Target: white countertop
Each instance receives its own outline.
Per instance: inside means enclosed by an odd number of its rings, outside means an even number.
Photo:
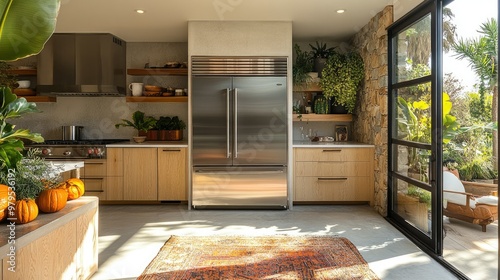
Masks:
[[[56,168],[53,169],[56,169],[61,172],[64,172],[77,169],[79,168],[83,168],[84,166],[84,161],[50,161],[51,165],[52,165]]]
[[[188,147],[188,145],[187,141],[146,141],[142,143],[137,143],[133,141],[128,141],[130,142],[122,142],[113,144],[109,144],[105,146],[108,148],[142,148],[140,147],[149,148],[161,148],[182,147]]]
[[[299,141],[293,141],[293,147],[296,148],[317,148],[330,147],[328,148],[336,147],[349,148],[370,147],[375,147],[373,146],[375,145],[356,142],[324,142]]]

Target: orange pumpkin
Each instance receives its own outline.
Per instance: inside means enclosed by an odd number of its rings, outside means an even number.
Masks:
[[[38,207],[34,199],[21,199],[23,200],[18,200],[15,205],[16,207],[14,211],[14,216],[10,218],[16,218],[15,222],[19,224],[24,224],[33,221],[38,215]]]
[[[6,218],[8,213],[9,199],[9,186],[1,184],[0,185],[0,221],[2,221]],[[10,193],[12,201],[15,201],[15,194],[12,190]]]
[[[68,194],[68,200],[73,200],[78,198],[82,196],[85,192],[84,185],[83,181],[77,178],[71,178],[65,181],[65,188]]]
[[[36,200],[36,202],[40,211],[48,213],[51,213],[59,211],[65,207],[68,199],[68,194],[66,190],[58,188],[60,189],[46,189],[41,192]]]

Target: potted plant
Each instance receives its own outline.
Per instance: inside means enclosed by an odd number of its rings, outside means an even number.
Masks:
[[[157,121],[152,117],[146,117],[144,113],[145,112],[137,111],[132,114],[132,121],[127,120],[122,118],[122,123],[115,124],[115,128],[124,127],[131,127],[137,130],[137,136],[133,137],[134,141],[138,143],[144,142],[146,139],[146,135],[147,131],[154,127]]]
[[[157,124],[159,131],[160,136],[159,139],[163,141],[177,141],[182,140],[183,136],[183,131],[186,127],[186,124],[176,116],[172,117],[173,118],[167,117],[160,117]]]
[[[328,59],[325,67],[322,72],[323,76],[320,83],[324,96],[332,101],[332,107],[340,105],[345,107],[347,113],[353,113],[357,99],[357,93],[364,78],[364,65],[362,57],[357,52],[351,52],[344,54],[334,51],[332,55]],[[334,111],[330,113],[339,113]]]
[[[159,140],[159,129],[157,124],[158,120],[153,117],[150,117],[154,119],[155,119],[155,123],[153,127],[148,130],[147,129],[146,136],[146,140],[151,141]]]
[[[332,47],[328,48],[327,47],[326,43],[321,43],[317,41],[316,40],[316,45],[309,44],[312,50],[311,53],[312,58],[313,56],[314,62],[314,71],[318,73],[318,77],[322,78],[322,71],[324,68],[326,64],[327,59],[333,54],[336,47]]]
[[[295,61],[293,65],[293,82],[294,86],[299,87],[306,87],[311,82],[312,78],[309,74],[313,69],[313,65],[312,58],[309,52],[302,51],[299,45],[295,44],[294,46],[295,56]]]
[[[61,178],[60,171],[42,158],[38,156],[41,152],[37,149],[30,149],[24,157],[16,163],[16,171],[11,173],[5,172],[0,172],[0,183],[7,185],[11,181],[15,181],[16,185],[14,190],[16,199],[16,208],[8,213],[10,217],[15,217],[17,223],[27,223],[35,219],[38,215],[39,209],[38,205],[35,201],[38,197],[40,193],[47,189],[55,187]],[[62,207],[67,203],[60,201],[65,204]]]

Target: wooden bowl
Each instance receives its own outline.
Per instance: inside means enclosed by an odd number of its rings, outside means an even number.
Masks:
[[[163,89],[159,86],[151,85],[145,85],[144,87],[145,91],[159,92]]]
[[[161,91],[156,92],[154,91],[144,91],[143,94],[143,96],[149,96],[147,97],[157,96],[161,96]]]
[[[142,143],[145,142],[146,138],[146,136],[134,136],[133,138],[134,142],[138,143]]]

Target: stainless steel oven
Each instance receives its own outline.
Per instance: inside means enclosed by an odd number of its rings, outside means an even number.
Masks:
[[[38,148],[41,152],[41,157],[53,162],[65,162],[84,161],[84,167],[62,173],[62,178],[67,179],[73,177],[81,178],[85,184],[85,195],[97,196],[101,199],[105,199],[105,188],[107,171],[106,168],[106,145],[120,142],[129,141],[129,139],[97,139],[95,140],[48,140],[43,143],[26,145],[26,148]]]

